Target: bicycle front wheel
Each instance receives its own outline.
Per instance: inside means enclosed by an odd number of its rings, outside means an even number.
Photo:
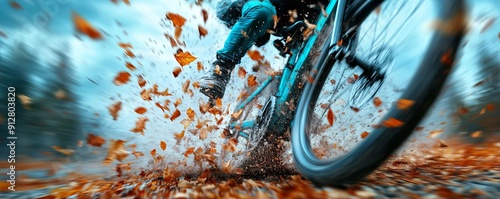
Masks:
[[[327,56],[325,61],[320,60],[315,68],[318,72],[313,83],[306,84],[300,98],[292,127],[291,138],[295,167],[304,177],[319,185],[341,185],[354,183],[365,177],[383,163],[411,134],[439,94],[454,61],[454,57],[462,37],[464,24],[463,2],[458,0],[424,0],[418,1],[380,0],[362,1],[351,3],[359,8],[350,7],[347,12],[346,23],[351,27],[357,27],[355,41],[356,47],[352,49],[357,58],[370,65],[379,67],[386,78],[365,77],[362,72],[351,69],[342,61],[333,61],[334,55]],[[337,149],[338,153],[328,152],[325,148]],[[325,160],[325,154],[337,155]],[[366,104],[367,99],[376,99],[371,103]],[[354,135],[355,139],[348,139],[349,135]],[[318,144],[314,144],[315,140],[320,140]],[[320,150],[313,149],[319,145]]]

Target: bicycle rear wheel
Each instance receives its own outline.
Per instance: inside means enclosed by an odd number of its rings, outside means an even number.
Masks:
[[[375,92],[389,94],[383,101],[388,110],[383,110],[377,103],[367,108],[367,112],[351,109],[346,99],[355,95],[357,90],[366,86],[356,86],[356,82],[351,80],[358,72],[351,69],[344,63],[332,60],[334,55],[327,56],[325,61],[320,60],[315,68],[318,72],[313,83],[306,85],[299,101],[292,128],[291,137],[293,156],[296,169],[306,178],[319,185],[341,185],[355,183],[370,173],[383,163],[411,134],[439,94],[453,63],[454,57],[463,33],[464,21],[463,2],[455,0],[404,1],[395,0],[391,1],[374,0],[350,5],[361,5],[360,8],[353,8],[346,13],[352,13],[345,23],[353,27],[359,25],[356,38],[357,46],[355,50],[356,57],[371,65],[388,64],[387,77],[382,86],[375,86]],[[327,136],[351,134],[365,138],[358,142],[352,142],[348,151],[333,159],[323,160],[320,153],[312,148],[313,136],[324,133],[324,131],[332,131]],[[351,116],[343,122],[348,125],[335,128],[331,126],[344,116]],[[321,138],[322,148],[332,147],[326,140]],[[361,101],[376,96],[372,93],[367,92]],[[354,84],[354,95],[346,94]],[[337,107],[345,107],[345,110],[331,111]],[[430,20],[431,10],[435,12],[434,19]],[[407,73],[414,73],[413,78],[408,78]],[[372,13],[365,18],[361,13]],[[368,124],[357,124],[368,120]],[[408,65],[414,65],[413,72]],[[398,71],[404,75],[395,75]],[[422,50],[414,50],[422,46]],[[334,62],[333,66],[327,64]],[[415,62],[415,58],[421,59]],[[344,95],[349,97],[342,99]],[[399,102],[401,106],[395,106]]]

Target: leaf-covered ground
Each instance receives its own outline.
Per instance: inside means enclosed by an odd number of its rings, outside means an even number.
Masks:
[[[234,174],[228,175],[216,170],[206,170],[200,174],[177,176],[175,169],[171,169],[143,171],[138,175],[126,174],[110,177],[102,177],[73,173],[65,177],[54,180],[38,180],[20,179],[16,185],[18,192],[4,193],[5,198],[154,198],[297,198],[443,198],[493,198],[500,194],[500,142],[490,142],[479,145],[463,144],[454,142],[440,145],[428,150],[423,150],[413,154],[394,157],[360,183],[343,187],[318,187],[294,173],[282,172],[279,176],[272,173],[264,173],[259,177]]]

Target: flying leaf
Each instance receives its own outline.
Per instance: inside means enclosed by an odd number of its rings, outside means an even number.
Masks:
[[[202,9],[202,14],[204,22],[206,23],[208,19],[208,12],[204,9]]]
[[[145,155],[141,152],[137,151],[133,151],[132,153],[136,158],[136,159],[141,156],[143,156]]]
[[[112,140],[108,149],[108,153],[106,157],[103,162],[104,164],[108,164],[115,160],[121,161],[127,157],[129,152],[126,151],[124,145],[125,141],[121,140],[115,140],[117,141]]]
[[[475,131],[475,132],[471,134],[472,139],[473,138],[477,138],[481,136],[482,131]]]
[[[125,49],[125,55],[131,58],[135,58],[136,56],[131,50],[127,49],[126,51]]]
[[[189,108],[188,108],[186,112],[187,116],[191,119],[194,119],[195,115],[195,113],[193,109]]]
[[[334,122],[335,116],[332,110],[330,109],[329,108],[327,115],[328,122],[330,126],[332,126]]]
[[[491,111],[495,110],[495,105],[493,104],[487,104],[485,108],[487,109],[485,110]]]
[[[169,12],[166,14],[166,18],[173,22],[174,27],[181,27],[185,24],[186,20],[185,18],[178,14],[173,13]]]
[[[251,51],[247,51],[248,56],[253,60],[256,61],[261,61],[265,58],[260,54],[260,52],[256,50],[249,50]]]
[[[217,98],[216,101],[216,106],[220,108],[222,108],[222,99],[221,98]]]
[[[147,109],[144,107],[139,107],[134,110],[134,111],[139,114],[143,114],[147,112]]]
[[[197,64],[197,70],[200,71],[204,69],[204,67],[201,62],[198,61]]]
[[[238,72],[238,76],[242,79],[244,79],[245,78],[247,73],[245,69],[243,67],[239,67]]]
[[[361,136],[362,139],[366,138],[369,134],[369,133],[365,131],[365,132],[362,133]]]
[[[373,103],[375,107],[379,107],[382,103],[382,102],[379,97],[375,97],[373,100]]]
[[[249,87],[253,87],[257,85],[258,84],[256,80],[256,76],[252,75],[250,75],[247,80],[247,84]]]
[[[177,143],[178,145],[183,138],[184,138],[185,132],[186,131],[181,131],[183,132],[176,134],[178,133],[174,133],[174,137],[177,141]]]
[[[85,19],[75,12],[72,13],[73,20],[74,26],[75,24],[75,29],[79,32],[86,35],[95,40],[103,38],[100,32],[95,28],[88,22]]]
[[[118,44],[121,48],[126,49],[133,48],[131,44],[129,43],[125,43],[119,42]]]
[[[184,52],[181,50],[174,55],[174,56],[177,61],[181,66],[185,66],[191,63],[197,59],[197,58],[192,55],[188,52]]]
[[[22,9],[22,6],[18,3],[14,1],[10,1],[9,4],[13,9]]]
[[[87,139],[87,144],[92,145],[90,146],[100,147],[104,144],[105,144],[106,141],[101,137],[96,135],[90,134],[88,134]]]
[[[136,76],[138,77],[138,84],[141,88],[145,86],[147,82],[146,81],[141,75]]]
[[[132,63],[128,62],[126,62],[125,65],[128,69],[132,71],[136,70],[136,68]]]
[[[181,98],[177,98],[175,102],[174,103],[175,108],[176,107],[180,105],[181,103],[182,105],[182,99]]]
[[[401,121],[391,117],[391,118],[388,119],[383,122],[383,125],[388,128],[395,128],[403,126],[404,123]]]
[[[143,117],[139,118],[136,122],[136,126],[132,129],[131,130],[132,132],[137,133],[141,133],[141,135],[144,135],[145,125],[146,123],[149,119],[146,117]]]
[[[177,67],[173,69],[175,70],[172,71],[172,73],[175,78],[178,77],[178,76],[182,70],[181,67]]]
[[[127,83],[130,79],[131,74],[127,72],[119,72],[117,76],[115,77],[114,82],[115,85],[119,86]]]
[[[152,149],[150,152],[150,153],[154,158],[156,155],[156,149]]]
[[[171,121],[175,120],[177,118],[181,115],[181,112],[177,109],[176,109],[170,118]]]
[[[65,155],[71,155],[76,151],[69,149],[63,149],[62,147],[56,146],[52,146],[53,149],[58,152]]]
[[[116,103],[112,105],[109,108],[108,106],[108,110],[110,114],[113,118],[113,120],[116,120],[118,116],[118,112],[121,110],[122,102],[116,102]]]
[[[165,143],[162,139],[160,142],[160,148],[164,151],[165,151],[167,146],[166,141]]]
[[[168,34],[165,33],[164,35],[169,41],[171,45],[171,47],[175,47],[179,45],[178,44],[174,38]]]
[[[185,157],[189,157],[187,156],[193,153],[195,148],[193,147],[189,147],[191,148],[188,148],[184,154]]]
[[[397,103],[397,105],[398,109],[403,110],[405,110],[409,108],[414,105],[414,101],[406,99],[399,99]]]
[[[142,99],[148,101],[152,100],[151,95],[151,90],[149,89],[143,89],[140,94]]]
[[[203,28],[202,26],[198,26],[198,29],[200,37],[205,37],[208,33],[207,29]]]

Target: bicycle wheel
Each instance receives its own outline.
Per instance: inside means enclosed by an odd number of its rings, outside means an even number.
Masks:
[[[357,26],[355,56],[365,63],[386,68],[386,77],[381,86],[368,85],[355,77],[364,71],[352,69],[343,62],[333,60],[334,55],[330,55],[323,61],[319,61],[315,68],[318,72],[313,83],[306,84],[300,98],[292,127],[291,137],[293,156],[296,169],[306,178],[319,185],[341,185],[354,183],[365,177],[383,163],[409,136],[437,97],[451,68],[457,48],[462,37],[464,24],[463,2],[455,0],[434,0],[422,1],[375,0],[350,4],[361,6],[357,8],[349,8],[346,13],[352,13],[346,18],[347,29]],[[372,105],[361,108],[353,107],[347,101],[355,95],[361,96],[359,101],[366,101],[374,96],[378,97]],[[320,150],[313,149],[319,139]],[[335,155],[336,157],[326,159],[322,156]],[[320,151],[336,147],[336,151]],[[334,145],[327,142],[336,138]],[[340,151],[338,144],[345,144]],[[349,94],[349,87],[355,90]],[[364,88],[366,92],[356,93]],[[370,13],[365,17],[362,13]],[[404,53],[396,56],[396,52]]]

